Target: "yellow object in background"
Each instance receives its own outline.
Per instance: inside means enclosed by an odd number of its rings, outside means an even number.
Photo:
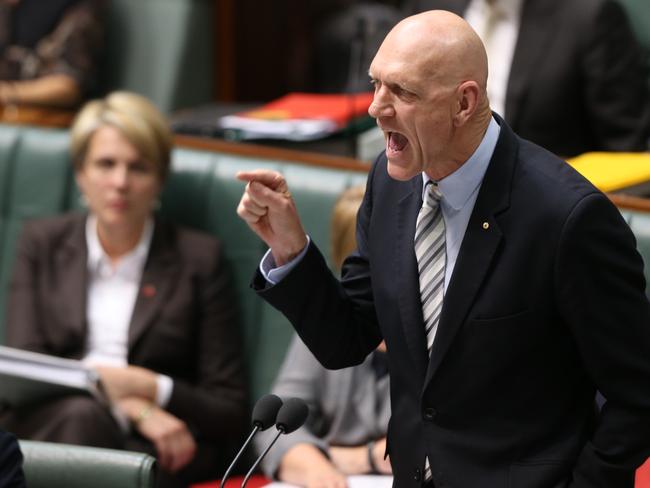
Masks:
[[[589,152],[566,161],[603,192],[613,192],[645,183],[650,182],[650,153],[596,152]]]

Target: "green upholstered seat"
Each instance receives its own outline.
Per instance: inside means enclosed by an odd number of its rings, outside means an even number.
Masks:
[[[164,112],[169,113],[176,109],[204,104],[213,100],[214,86],[214,0],[111,0],[107,20],[107,43],[101,78],[104,91],[123,89],[137,92],[148,97]]]
[[[150,488],[154,486],[155,476],[155,459],[147,454],[107,449],[22,440],[19,443],[24,456],[24,463],[23,467],[28,488]]]
[[[646,290],[650,298],[650,213],[647,212],[626,210],[622,212],[624,217],[630,226],[637,240],[637,248],[645,263],[644,272],[645,270]]]

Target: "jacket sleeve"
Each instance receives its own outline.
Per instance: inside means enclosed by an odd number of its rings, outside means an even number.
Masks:
[[[39,247],[38,239],[31,224],[26,223],[16,245],[16,253],[7,298],[5,319],[6,345],[11,347],[45,353],[51,353],[46,344],[46,334],[42,327],[44,323],[42,307],[37,297],[37,278],[42,262],[44,252]]]
[[[375,311],[370,270],[368,229],[372,212],[372,179],[378,164],[374,164],[369,176],[365,196],[357,217],[357,250],[344,261],[341,281],[329,269],[323,256],[312,240],[308,246],[307,252],[301,261],[276,285],[270,286],[257,270],[251,285],[261,296],[288,318],[306,345],[322,365],[329,369],[339,369],[359,364],[378,346],[382,339]]]
[[[573,487],[588,488],[622,486],[633,486],[634,471],[649,456],[650,421],[650,305],[644,293],[645,281],[642,273],[643,263],[635,247],[634,237],[615,207],[601,194],[592,194],[579,201],[566,220],[559,245],[555,274],[560,311],[574,338],[582,361],[591,380],[606,399],[592,435],[581,452],[573,474]]]

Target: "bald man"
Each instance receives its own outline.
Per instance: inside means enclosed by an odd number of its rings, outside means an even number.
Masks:
[[[385,134],[386,147],[371,169],[357,224],[358,249],[345,262],[340,282],[329,271],[315,244],[305,234],[285,179],[278,173],[262,171],[240,173],[238,178],[248,182],[237,212],[270,247],[252,283],[260,295],[284,313],[314,354],[328,368],[341,368],[359,363],[385,338],[391,378],[391,411],[387,447],[397,487],[514,488],[633,488],[635,469],[650,452],[650,304],[644,294],[643,265],[630,230],[609,200],[561,159],[514,134],[504,121],[491,112],[486,95],[487,64],[484,48],[474,31],[458,15],[432,10],[403,20],[386,37],[369,69],[376,93],[369,111]],[[608,398],[600,413],[593,407],[596,388]]]

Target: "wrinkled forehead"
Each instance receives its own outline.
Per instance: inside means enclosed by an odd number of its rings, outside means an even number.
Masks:
[[[446,78],[449,73],[447,58],[447,50],[436,40],[432,38],[424,38],[420,35],[413,36],[389,35],[384,41],[377,52],[370,66],[369,73],[372,78],[379,79],[384,79],[388,78],[405,83],[413,83],[417,84]]]

